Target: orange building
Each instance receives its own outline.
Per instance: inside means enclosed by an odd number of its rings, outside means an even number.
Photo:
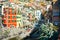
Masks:
[[[10,8],[3,8],[3,13],[4,15],[2,19],[3,21],[3,25],[9,27],[14,26],[12,27],[16,27],[17,26],[16,17],[16,11],[13,11],[13,9],[9,7]]]

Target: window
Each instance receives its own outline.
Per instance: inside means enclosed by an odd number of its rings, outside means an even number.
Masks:
[[[21,15],[24,17],[26,17],[26,15],[24,14]]]
[[[10,17],[11,16],[8,16],[8,20]]]
[[[14,22],[14,20],[11,21]]]
[[[20,15],[21,15],[20,9],[19,8],[17,14]]]
[[[12,22],[16,22],[16,20],[12,20]]]
[[[22,18],[20,16],[16,16],[16,18]]]
[[[8,24],[10,21],[11,20],[8,20]]]
[[[21,23],[21,20],[20,21]]]
[[[17,18],[14,16],[12,16],[12,18]]]
[[[12,10],[12,14],[14,14],[15,13],[13,8]]]

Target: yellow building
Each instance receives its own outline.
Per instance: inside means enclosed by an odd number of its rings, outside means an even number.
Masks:
[[[23,27],[22,15],[18,15],[18,13],[16,17],[17,17],[17,27]]]

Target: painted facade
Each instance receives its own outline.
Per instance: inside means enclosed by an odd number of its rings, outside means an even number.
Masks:
[[[10,8],[3,8],[3,12],[4,16],[2,17],[3,23],[3,25],[9,27],[13,26],[16,27],[17,26],[16,17],[16,11],[12,12],[13,9],[9,7]]]

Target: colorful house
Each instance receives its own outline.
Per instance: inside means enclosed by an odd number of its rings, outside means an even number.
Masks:
[[[16,18],[16,13],[15,9],[13,13],[12,11],[14,10],[10,7],[6,7],[8,8],[3,8],[3,14],[4,14],[2,18],[3,22],[3,25],[9,27],[13,26],[14,27],[18,26],[17,25]]]
[[[13,7],[15,7],[15,9],[11,7],[7,6],[3,6],[2,11],[3,17],[2,18],[3,26],[6,27],[13,27],[11,26],[16,27],[22,27],[23,25],[22,15],[21,14],[19,10],[18,11],[18,6],[17,5]],[[17,7],[17,8],[16,9],[16,7]],[[20,9],[20,8],[19,7],[19,9]]]

